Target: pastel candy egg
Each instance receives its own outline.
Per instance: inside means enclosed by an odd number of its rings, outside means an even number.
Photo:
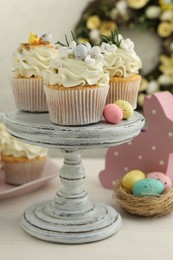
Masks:
[[[122,111],[118,105],[114,104],[108,104],[104,107],[103,114],[103,115],[105,119],[108,123],[116,124],[120,122],[122,120],[123,116],[123,115]]]
[[[51,42],[52,40],[52,35],[50,34],[44,33],[46,34],[43,34],[40,38],[40,42],[42,43],[47,42]]]
[[[157,172],[152,172],[148,174],[147,173],[147,178],[150,178],[158,180],[162,182],[164,186],[164,189],[170,189],[172,186],[172,182],[170,178],[168,178],[170,177],[164,174],[165,173]]]
[[[83,43],[82,43],[87,49],[89,52],[91,49],[91,44],[89,42],[85,42]]]
[[[134,111],[132,106],[128,101],[124,100],[118,100],[114,103],[116,104],[122,109],[123,115],[123,119],[127,119],[129,118],[133,115]]]
[[[145,174],[142,171],[138,170],[133,170],[131,171],[130,171],[124,175],[124,177],[122,179],[122,186],[127,189],[127,190],[131,192],[132,188],[136,182],[138,182],[140,180],[145,178]]]
[[[135,184],[132,189],[132,191],[133,195],[141,197],[145,197],[157,195],[162,193],[164,189],[164,185],[163,184],[161,181],[149,178],[145,178],[145,179],[140,180],[137,182]]]
[[[74,56],[79,59],[83,60],[87,55],[88,54],[88,50],[86,46],[82,44],[79,44],[79,46],[78,44],[74,50]]]

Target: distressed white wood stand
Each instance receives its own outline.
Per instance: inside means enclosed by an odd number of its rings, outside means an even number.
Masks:
[[[40,202],[29,207],[25,212],[22,219],[22,226],[25,231],[31,235],[40,239],[58,243],[73,244],[93,242],[104,239],[112,235],[118,231],[121,225],[121,216],[111,207],[102,203],[94,202],[88,198],[88,194],[83,187],[83,183],[86,177],[84,168],[82,164],[81,155],[82,150],[84,149],[114,146],[129,141],[141,132],[140,131],[144,124],[144,119],[142,115],[136,112],[132,118],[117,125],[108,124],[103,121],[97,124],[77,127],[68,127],[60,126],[50,123],[48,114],[34,114],[18,111],[1,115],[3,123],[7,126],[9,132],[14,136],[21,139],[22,141],[36,145],[52,148],[59,148],[64,154],[64,163],[60,171],[60,178],[62,186],[53,199],[49,201]]]

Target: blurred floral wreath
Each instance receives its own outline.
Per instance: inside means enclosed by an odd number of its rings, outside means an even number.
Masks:
[[[95,0],[90,2],[84,11],[80,19],[75,28],[75,32],[78,42],[82,43],[83,42],[88,41],[92,44],[101,44],[101,39],[100,35],[110,36],[111,30],[113,30],[117,27],[122,26],[128,29],[138,28],[144,31],[149,30],[156,33],[161,38],[161,48],[157,66],[147,75],[143,75],[141,70],[142,79],[138,99],[138,107],[142,106],[145,95],[151,94],[158,91],[168,90],[173,93],[173,0],[99,0]]]

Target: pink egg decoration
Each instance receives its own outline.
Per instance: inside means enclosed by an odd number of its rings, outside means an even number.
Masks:
[[[105,119],[108,123],[114,124],[118,124],[123,118],[123,113],[121,109],[118,105],[114,104],[108,104],[104,107],[103,114],[103,115]]]
[[[170,189],[172,186],[172,181],[169,176],[165,175],[164,173],[158,172],[152,172],[147,174],[147,178],[150,178],[158,180],[162,182],[164,186],[165,191],[166,189]]]

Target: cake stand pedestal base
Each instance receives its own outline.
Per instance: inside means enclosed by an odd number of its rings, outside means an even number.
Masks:
[[[31,235],[40,239],[52,242],[68,244],[76,244],[92,242],[104,239],[112,235],[118,231],[121,225],[121,217],[113,208],[105,204],[92,202],[88,197],[87,192],[83,189],[82,185],[86,177],[84,168],[81,161],[81,150],[70,149],[72,150],[61,149],[64,153],[64,163],[60,171],[60,179],[63,186],[57,193],[54,199],[50,201],[47,201],[33,205],[26,210],[22,219],[22,226],[25,231]]]
[[[23,217],[22,224],[23,229],[28,233],[33,236],[46,241],[59,243],[70,244],[76,244],[92,242],[101,240],[106,238],[116,233],[119,229],[121,225],[121,217],[113,208],[106,205],[97,203],[95,205],[93,202],[93,208],[89,211],[82,215],[76,215],[76,220],[73,215],[65,217],[66,216],[61,216],[55,217],[51,216],[46,212],[51,202],[42,202],[44,203],[34,205],[27,209]]]

